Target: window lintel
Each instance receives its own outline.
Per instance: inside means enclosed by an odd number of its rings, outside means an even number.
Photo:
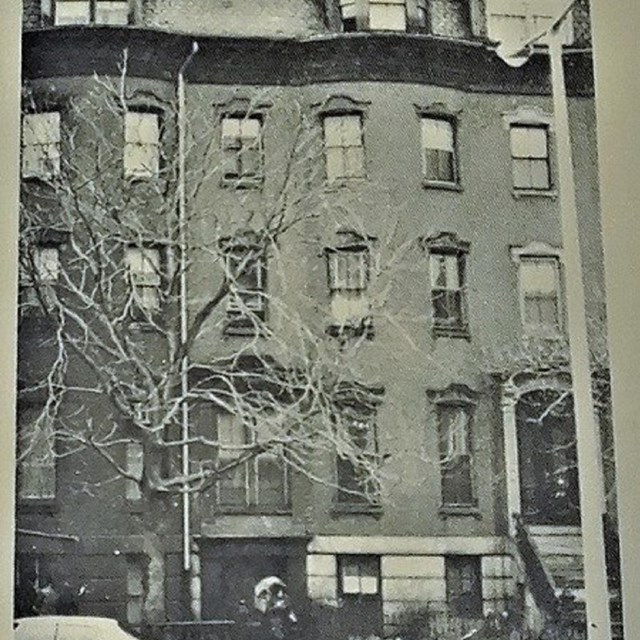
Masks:
[[[426,104],[414,103],[414,107],[418,116],[428,118],[436,118],[450,121],[456,123],[462,112],[462,109],[453,109],[444,103],[440,102],[434,102]]]
[[[438,390],[427,390],[427,394],[432,401],[437,405],[456,406],[473,406],[477,404],[479,393],[468,386],[460,383],[453,383],[444,389]]]
[[[538,107],[522,106],[513,111],[502,113],[504,126],[508,129],[513,125],[534,126],[542,126],[553,129],[553,115],[544,111]]]
[[[513,261],[518,264],[524,259],[529,258],[555,258],[560,263],[562,263],[563,255],[563,249],[553,246],[547,243],[539,241],[531,241],[527,246],[510,247],[511,256]]]
[[[432,253],[442,253],[465,254],[469,252],[470,246],[470,242],[461,240],[455,232],[441,232],[440,233],[421,238],[422,247]]]
[[[353,114],[362,114],[366,112],[370,104],[370,101],[360,101],[343,94],[330,96],[322,102],[313,104],[312,107],[322,117],[336,115],[334,116]]]
[[[254,100],[250,98],[241,96],[235,96],[224,102],[214,102],[213,106],[219,110],[221,118],[230,117],[256,118],[263,119],[267,112],[273,105],[272,101],[264,100]]]

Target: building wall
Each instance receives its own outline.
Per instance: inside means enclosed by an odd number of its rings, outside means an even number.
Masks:
[[[505,543],[506,523],[504,485],[500,480],[504,465],[498,391],[488,375],[505,350],[510,353],[521,340],[516,269],[508,249],[536,240],[560,246],[559,206],[556,197],[515,197],[512,191],[508,132],[502,116],[524,106],[552,112],[547,87],[531,86],[524,76],[545,66],[536,61],[507,77],[519,86],[475,86],[467,80],[420,83],[407,76],[372,81],[335,79],[285,82],[278,69],[264,87],[233,80],[225,69],[200,63],[187,87],[187,115],[196,155],[213,140],[213,163],[219,143],[215,108],[236,96],[270,101],[265,122],[265,184],[263,190],[238,192],[222,186],[218,175],[206,180],[193,207],[192,242],[215,244],[214,215],[231,228],[244,226],[243,213],[259,209],[274,186],[297,124],[296,107],[306,111],[332,95],[345,95],[363,104],[367,178],[350,188],[327,188],[321,177],[315,184],[324,214],[290,233],[269,273],[269,292],[321,337],[330,319],[324,248],[333,244],[340,226],[356,227],[376,238],[381,274],[373,284],[375,336],[350,357],[349,369],[360,381],[385,388],[377,420],[381,451],[391,454],[384,466],[383,512],[374,516],[335,513],[332,488],[294,478],[292,514],[279,516],[220,516],[209,493],[198,500],[196,533],[212,538],[268,531],[277,536],[312,535],[307,563],[309,597],[330,604],[337,604],[336,557],[342,554],[380,555],[385,621],[390,626],[396,613],[408,603],[445,601],[444,556],[452,554],[482,555],[484,609],[499,607],[514,590],[516,572]],[[28,539],[18,548],[21,553],[41,552],[73,558],[74,571],[92,586],[85,610],[124,617],[126,578],[121,559],[145,551],[141,522],[124,499],[124,482],[107,482],[109,472],[85,453],[59,463],[60,505],[55,511],[19,512],[19,527],[82,533],[82,545],[57,551],[48,543]],[[192,33],[276,36],[306,35],[324,29],[317,9],[311,2],[271,1],[246,21],[246,0],[232,0],[210,7],[160,0],[145,7],[149,26]],[[452,383],[465,384],[480,394],[474,424],[477,511],[461,515],[441,514],[437,430],[427,391],[443,389]],[[470,242],[468,294],[471,340],[431,336],[428,260],[419,239],[446,230]],[[589,309],[597,316],[603,291],[595,147],[595,119],[592,95],[573,91],[570,101],[579,214]],[[442,102],[456,115],[461,191],[450,191],[422,187],[418,106]],[[158,518],[165,526],[160,547],[168,553],[166,598],[170,617],[188,616],[175,586],[179,572],[179,504],[168,500]],[[132,58],[138,88],[169,100],[173,97],[174,68],[143,72],[161,47]],[[204,362],[244,344],[247,339],[222,337],[222,311],[211,318],[193,352],[194,360]],[[260,349],[290,359],[297,335],[287,314],[273,307],[268,322],[278,339],[259,340]],[[191,314],[223,278],[209,257],[201,257],[189,277]],[[85,91],[88,81],[36,64],[32,69],[43,85],[56,84],[61,95]],[[441,35],[453,35],[460,26],[449,5],[440,1],[433,5]],[[121,48],[107,45],[91,58],[90,64],[115,66]],[[317,49],[309,59],[315,73],[326,72],[323,50]],[[324,163],[319,138],[310,155],[311,163]],[[333,459],[318,460],[319,472],[333,473]],[[26,3],[27,27],[37,25],[33,5]],[[405,64],[410,67],[439,67],[418,57]],[[237,68],[243,74],[252,54],[243,53]],[[104,484],[89,488],[97,472],[104,474]],[[167,51],[185,45],[167,37]],[[202,50],[216,53],[216,43],[205,42]],[[230,43],[242,52],[248,40]],[[451,76],[448,64],[441,77]]]

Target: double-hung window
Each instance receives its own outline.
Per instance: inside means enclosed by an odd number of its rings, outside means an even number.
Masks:
[[[125,115],[125,122],[124,171],[125,177],[135,179],[145,179],[157,177],[160,167],[160,119],[158,113],[128,110]]]
[[[495,41],[502,42],[511,47],[528,42],[534,37],[542,34],[544,30],[551,26],[566,8],[567,4],[564,0],[487,0],[487,26],[489,38]],[[569,15],[560,27],[564,45],[570,45],[573,41],[574,37],[571,17]]]
[[[374,31],[407,31],[409,26],[418,28],[426,26],[427,19],[426,0],[409,0],[415,7],[416,14],[413,19],[414,24],[409,25],[407,6],[407,0],[340,0],[340,8],[343,31],[352,31],[368,29]]]
[[[519,277],[522,319],[525,330],[530,333],[556,333],[561,329],[560,314],[560,279],[558,258],[552,256],[520,256]]]
[[[370,324],[370,304],[367,292],[370,276],[370,253],[368,245],[356,244],[348,246],[327,249],[329,284],[331,299],[331,313],[333,318],[334,326],[340,328],[350,328],[356,330],[365,330]]]
[[[229,284],[229,290],[227,306],[227,331],[231,332],[236,329],[245,329],[257,331],[262,323],[266,318],[266,261],[264,256],[257,247],[240,245],[228,249],[225,255],[226,265],[226,272]]]
[[[222,121],[222,146],[225,157],[224,182],[231,184],[245,185],[261,180],[263,173],[262,126],[262,120],[260,116],[239,115],[241,116],[225,116]]]
[[[338,491],[336,497],[338,505],[350,505],[375,506],[379,504],[379,484],[376,473],[378,459],[377,448],[375,415],[361,416],[348,412],[338,418],[338,438],[340,442],[337,458],[337,481]]]
[[[406,0],[369,0],[369,26],[371,30],[406,31],[407,25],[406,4]]]
[[[433,328],[435,335],[445,335],[464,334],[468,331],[467,314],[466,287],[466,260],[467,256],[466,252],[437,248],[433,248],[430,252],[431,295]]]
[[[472,473],[471,415],[471,407],[468,405],[440,403],[437,407],[440,459],[442,502],[443,507],[451,507],[470,506],[474,505],[474,495]]]
[[[454,120],[436,117],[422,117],[422,130],[423,168],[424,179],[427,184],[434,183],[454,184],[458,182]]]
[[[52,20],[55,25],[86,25],[91,24],[119,26],[128,24],[130,17],[130,0],[42,0],[42,8],[44,16]]]
[[[328,115],[323,118],[327,181],[331,183],[346,180],[365,177],[365,157],[362,127],[362,115],[353,113],[340,115]]]
[[[42,112],[23,115],[22,128],[22,177],[27,178],[33,178],[50,179],[60,174],[60,145],[61,141],[60,116],[59,112]]]
[[[510,142],[512,161],[513,187],[517,190],[548,191],[551,186],[549,158],[548,127],[544,125],[522,124],[511,124],[510,129]]]
[[[289,502],[287,466],[283,459],[282,452],[279,448],[270,448],[265,451],[251,451],[259,442],[259,427],[254,424],[249,424],[238,415],[227,413],[221,413],[216,417],[218,446],[217,465],[221,475],[217,484],[217,502],[222,509],[237,510],[254,510],[272,512],[287,510]]]
[[[137,247],[131,246],[126,249],[125,257],[127,276],[134,305],[133,309],[134,315],[139,319],[145,319],[157,312],[160,308],[161,266],[161,257],[159,248],[147,247]]]

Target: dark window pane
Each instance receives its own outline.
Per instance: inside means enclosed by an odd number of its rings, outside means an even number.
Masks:
[[[483,613],[482,608],[482,583],[481,560],[480,556],[447,556],[445,562],[447,601],[450,614],[458,617],[469,618],[481,618]]]

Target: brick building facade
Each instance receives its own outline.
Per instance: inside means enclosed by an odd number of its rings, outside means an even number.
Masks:
[[[184,513],[179,494],[150,503],[101,456],[87,449],[57,458],[39,481],[28,481],[35,468],[27,453],[19,464],[17,560],[19,589],[48,579],[85,585],[80,612],[113,616],[129,624],[229,617],[255,581],[268,574],[283,576],[303,611],[314,603],[358,616],[356,634],[397,630],[403,611],[424,608],[470,621],[506,607],[530,588],[511,515],[520,513],[556,585],[581,589],[579,514],[572,411],[564,355],[566,328],[555,143],[547,57],[540,51],[521,69],[508,68],[495,53],[494,41],[508,20],[524,19],[532,3],[518,2],[518,16],[508,16],[500,2],[485,0],[274,0],[270,2],[179,0],[86,1],[28,0],[24,10],[23,207],[41,206],[48,187],[38,174],[37,145],[58,145],[63,156],[71,105],[89,92],[92,75],[119,80],[125,50],[129,101],[122,143],[114,110],[74,124],[77,157],[99,130],[121,147],[125,172],[164,170],[139,159],[157,146],[174,155],[181,125],[172,115],[181,79],[189,148],[186,159],[208,157],[225,170],[205,177],[187,202],[189,242],[204,246],[252,227],[265,199],[271,198],[304,113],[311,132],[308,154],[320,211],[283,235],[276,256],[256,268],[241,299],[269,329],[260,337],[237,310],[224,303],[206,321],[188,353],[194,367],[243,352],[246,344],[277,361],[297,342],[301,326],[348,359],[351,373],[377,397],[365,420],[375,424],[375,448],[383,463],[375,501],[348,495],[335,486],[349,481],[349,465],[327,453],[316,461],[321,482],[260,457],[237,476],[196,494],[190,502],[190,569],[182,567]],[[573,10],[566,31],[565,62],[589,319],[600,332],[604,313],[593,90],[587,4],[580,1]],[[27,313],[21,318],[18,426],[29,425],[46,403],[47,376],[53,359],[55,325]],[[186,285],[188,318],[225,278],[225,270],[205,252],[190,265]],[[233,417],[195,403],[189,415],[191,433],[233,431]],[[66,394],[65,419],[112,411],[100,396],[90,404]],[[58,273],[70,253],[68,229],[46,244]],[[136,214],[153,233],[155,193],[143,196]],[[138,280],[154,306],[154,280]],[[53,229],[60,201],[47,203]],[[79,359],[75,381],[91,375]],[[259,154],[246,151],[247,140],[259,140]],[[538,25],[554,7],[541,3]],[[140,453],[122,449],[123,465]],[[130,270],[140,254],[126,255]],[[561,407],[549,417],[541,407]]]

